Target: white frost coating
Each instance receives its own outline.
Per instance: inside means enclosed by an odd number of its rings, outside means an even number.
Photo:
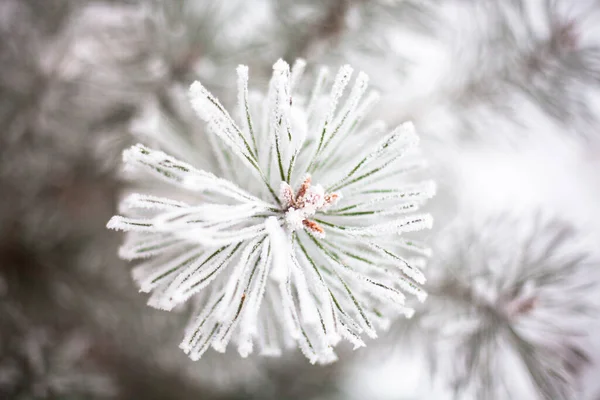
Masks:
[[[291,255],[292,263],[291,271],[298,290],[298,299],[303,322],[310,325],[316,325],[320,320],[319,313],[316,307],[315,301],[312,297],[306,278],[294,255]],[[323,335],[323,341],[326,342],[325,335]]]
[[[354,228],[349,231],[358,235],[375,236],[383,234],[390,234],[394,233],[401,234],[406,232],[417,231],[425,229],[431,229],[433,222],[431,215],[415,215],[417,216],[404,217],[388,222],[363,228]]]
[[[276,217],[271,216],[265,222],[265,227],[271,241],[273,256],[273,264],[270,276],[273,280],[279,283],[283,282],[283,280],[287,278],[289,267],[290,240],[288,238],[285,232],[281,227]]]
[[[333,135],[336,135],[343,138],[344,134],[339,132],[343,125],[349,125],[355,120],[351,118],[351,114],[355,111],[362,97],[367,90],[369,78],[362,70],[358,75],[349,97],[334,122],[327,130],[331,132],[328,136],[328,140],[331,140]],[[355,114],[357,118],[360,115]]]
[[[297,346],[311,363],[330,363],[337,359],[333,348],[343,339],[353,344],[355,348],[365,346],[364,337],[374,338],[399,315],[412,316],[407,296],[425,299],[422,257],[431,252],[424,244],[408,239],[406,233],[431,227],[431,216],[413,213],[436,192],[433,182],[404,183],[408,173],[422,166],[421,160],[404,160],[406,151],[419,143],[411,123],[404,124],[387,134],[383,122],[363,121],[379,96],[367,91],[368,77],[360,71],[352,84],[352,67],[342,66],[332,81],[327,83],[328,69],[320,69],[313,83],[306,83],[306,63],[299,59],[291,69],[283,59],[275,63],[267,95],[248,93],[248,67],[237,67],[237,104],[236,121],[200,82],[192,83],[188,95],[193,109],[207,125],[207,148],[213,151],[214,168],[201,169],[159,151],[137,144],[124,152],[124,162],[140,177],[161,182],[169,198],[146,194],[133,194],[121,202],[122,215],[114,216],[106,226],[128,233],[118,253],[123,259],[139,260],[131,275],[142,292],[150,293],[148,305],[170,311],[193,299],[197,305],[180,346],[194,361],[210,348],[222,353],[233,346],[243,358],[254,352],[270,356],[280,356],[286,347]],[[184,158],[197,161],[193,146],[173,153],[190,155]],[[172,140],[173,146],[183,146],[184,140]]]
[[[292,93],[296,87],[301,79],[306,67],[306,61],[303,59],[297,59],[294,63],[291,70],[291,79],[290,86]]]
[[[353,68],[348,65],[345,65],[341,67],[336,76],[331,90],[329,107],[325,123],[328,125],[331,121],[333,119],[336,108],[345,88],[349,82],[353,72]]]
[[[247,310],[241,318],[239,335],[238,340],[238,351],[242,357],[245,357],[253,350],[252,337],[255,337],[258,331],[258,317],[260,306],[263,300],[269,273],[273,261],[271,244],[267,238],[267,244],[262,247],[261,251],[259,264],[256,273],[257,275],[254,283],[247,294]]]
[[[250,112],[248,89],[248,66],[241,65],[237,67],[238,81],[238,102],[239,112],[244,130],[248,134],[245,134],[246,139],[249,143],[250,146],[256,146],[256,140],[254,135]]]
[[[136,193],[132,194],[123,200],[123,205],[128,208],[159,209],[170,210],[190,207],[186,203],[179,201],[162,197],[160,197]]]
[[[172,250],[178,247],[182,247],[185,243],[184,241],[173,237],[171,235],[155,234],[137,236],[133,235],[129,235],[124,244],[119,249],[119,257],[126,260],[141,259],[152,257]]]

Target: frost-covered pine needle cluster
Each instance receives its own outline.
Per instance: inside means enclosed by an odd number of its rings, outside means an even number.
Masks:
[[[453,387],[458,399],[467,394],[479,399],[549,399],[564,400],[577,398],[577,371],[590,359],[590,355],[578,340],[585,336],[592,322],[597,319],[597,273],[598,261],[572,227],[563,221],[540,216],[522,218],[501,214],[495,218],[474,222],[461,222],[443,233],[444,242],[435,248],[438,262],[432,263],[428,284],[430,296],[419,327],[419,333],[441,378]]]
[[[384,328],[399,315],[410,317],[414,311],[405,304],[406,294],[415,295],[421,302],[427,296],[420,286],[426,280],[419,268],[429,251],[422,243],[405,238],[405,233],[431,227],[431,216],[414,212],[435,193],[433,182],[405,184],[406,176],[423,165],[415,150],[418,140],[412,124],[406,123],[388,132],[382,121],[365,122],[364,118],[379,97],[367,91],[368,78],[362,71],[351,84],[352,68],[345,65],[333,76],[325,67],[318,70],[311,84],[304,84],[305,61],[299,59],[292,68],[282,60],[275,63],[267,95],[248,91],[248,67],[238,66],[238,107],[236,121],[200,82],[193,82],[188,93],[193,108],[208,127],[206,145],[213,152],[207,169],[199,169],[157,150],[139,144],[123,152],[126,165],[137,173],[146,174],[167,185],[168,197],[134,193],[122,202],[123,216],[113,216],[107,227],[128,232],[121,254],[124,259],[143,259],[132,272],[142,292],[152,292],[148,305],[168,311],[191,299],[197,310],[188,325],[181,348],[196,360],[210,347],[223,352],[231,342],[243,357],[257,349],[263,355],[280,355],[284,347],[298,347],[311,362],[327,363],[335,360],[334,346],[344,338],[356,347],[364,346],[364,335],[374,338],[378,328]]]

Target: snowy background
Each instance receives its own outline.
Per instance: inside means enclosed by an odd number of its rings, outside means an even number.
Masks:
[[[600,2],[592,0],[147,0],[0,0],[0,399],[382,399],[555,399],[548,393],[560,393],[564,399],[600,399],[600,159]],[[366,72],[382,97],[374,115],[393,125],[411,119],[421,136],[429,175],[438,182],[438,194],[427,208],[435,217],[434,228],[423,237],[435,249],[427,270],[433,293],[412,321],[400,321],[361,350],[341,349],[340,361],[327,366],[312,366],[296,351],[275,359],[210,352],[194,363],[178,349],[184,316],[150,309],[132,283],[129,264],[117,258],[121,237],[105,228],[126,185],[121,174],[121,151],[129,145],[143,140],[147,127],[192,132],[203,129],[178,94],[198,78],[227,105],[235,105],[235,67],[242,62],[250,67],[251,85],[265,85],[274,62],[281,57],[291,63],[298,57],[334,68],[346,63]],[[491,307],[515,318],[505,323],[526,331],[526,351],[510,342],[481,341],[472,332],[502,332],[483,311]],[[471,294],[465,304],[444,290],[453,281]],[[487,358],[472,357],[484,348]],[[565,387],[557,392],[544,385]]]

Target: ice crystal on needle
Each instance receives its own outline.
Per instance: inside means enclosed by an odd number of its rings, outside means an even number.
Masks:
[[[333,348],[343,337],[358,347],[364,345],[362,334],[376,338],[376,330],[400,314],[411,316],[413,311],[405,304],[405,292],[424,300],[425,294],[419,285],[426,280],[418,268],[427,250],[423,245],[405,238],[404,233],[430,227],[430,215],[413,213],[435,192],[432,182],[403,185],[405,175],[422,165],[413,152],[418,140],[411,123],[403,124],[386,135],[383,122],[366,123],[362,120],[378,99],[375,93],[365,96],[368,78],[361,72],[346,94],[353,70],[344,65],[335,76],[328,92],[328,70],[321,67],[311,88],[302,91],[305,63],[299,59],[292,68],[281,59],[275,65],[267,96],[248,92],[248,68],[238,67],[238,123],[200,82],[191,84],[189,95],[192,107],[208,126],[207,146],[211,147],[213,165],[202,170],[159,151],[138,144],[124,152],[124,162],[137,172],[146,173],[170,185],[169,198],[138,193],[123,200],[124,216],[113,216],[107,227],[129,232],[120,254],[127,259],[144,259],[132,273],[142,292],[152,292],[148,304],[168,311],[193,298],[197,312],[190,321],[181,348],[196,360],[210,347],[222,352],[232,342],[243,357],[258,347],[261,354],[279,355],[284,347],[298,346],[311,362],[329,362],[335,360]]]

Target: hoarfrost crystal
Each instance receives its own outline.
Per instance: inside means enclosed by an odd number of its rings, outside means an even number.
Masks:
[[[304,61],[298,60],[291,69],[282,59],[276,63],[266,96],[248,91],[248,68],[238,66],[238,124],[202,83],[194,82],[189,89],[190,104],[209,129],[205,146],[210,147],[212,163],[201,169],[156,150],[138,144],[124,152],[124,161],[133,171],[148,174],[169,185],[169,198],[146,194],[133,194],[121,204],[126,216],[113,216],[107,227],[129,232],[120,254],[125,259],[144,259],[132,272],[142,292],[152,292],[149,305],[169,311],[192,298],[197,309],[180,347],[196,360],[210,347],[222,352],[232,342],[244,357],[257,347],[262,355],[280,355],[283,347],[298,346],[311,363],[335,361],[334,347],[343,337],[357,347],[364,346],[363,334],[372,337],[398,315],[412,316],[412,309],[405,305],[405,292],[424,300],[425,292],[418,286],[426,280],[418,268],[428,251],[422,244],[405,238],[403,233],[431,227],[431,216],[413,213],[435,192],[433,183],[402,184],[407,175],[423,166],[415,149],[418,139],[411,124],[407,122],[385,135],[385,126],[379,121],[367,125],[363,120],[378,98],[373,92],[365,97],[368,77],[362,72],[346,94],[353,70],[344,65],[335,76],[329,92],[325,90],[330,75],[326,67],[319,70],[312,88],[303,91]],[[191,149],[185,147],[180,154],[189,154]]]

